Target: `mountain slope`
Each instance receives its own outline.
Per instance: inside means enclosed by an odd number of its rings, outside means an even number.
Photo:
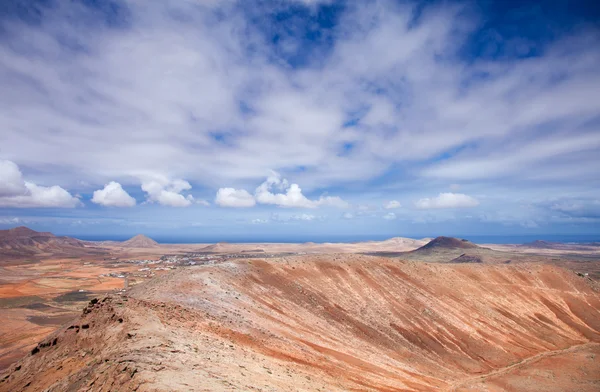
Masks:
[[[594,283],[562,269],[545,265],[432,264],[405,262],[367,256],[336,255],[241,261],[183,269],[131,289],[127,298],[112,297],[91,304],[80,318],[48,338],[31,354],[12,367],[0,384],[0,391],[31,390],[153,391],[182,390],[246,390],[343,391],[349,390],[416,391],[467,389],[473,383],[486,382],[489,390],[502,390],[522,372],[535,374],[559,367],[551,378],[535,378],[538,390],[565,390],[594,391],[600,363],[584,359],[600,353],[600,296]],[[526,390],[527,379],[508,390]]]
[[[38,232],[25,227],[19,227],[7,230],[0,230],[0,254],[8,256],[29,256],[37,254],[50,252],[54,253],[59,252],[66,252],[86,247],[84,242],[70,237],[58,237],[51,233],[47,232]]]

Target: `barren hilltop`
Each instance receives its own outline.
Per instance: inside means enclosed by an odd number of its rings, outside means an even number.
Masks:
[[[128,248],[150,248],[157,247],[160,245],[156,241],[142,234],[138,234],[130,239],[121,243],[121,246]]]

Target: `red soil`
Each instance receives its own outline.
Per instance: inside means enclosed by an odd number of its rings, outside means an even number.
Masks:
[[[536,377],[537,390],[595,390],[600,365],[586,356],[596,355],[600,341],[600,296],[594,283],[565,270],[545,265],[425,264],[349,255],[331,255],[233,261],[218,265],[182,269],[131,289],[128,298],[113,297],[91,306],[71,330],[65,327],[45,340],[38,351],[13,366],[0,384],[0,391],[29,390],[139,390],[261,390],[330,391],[531,390],[530,377]],[[578,377],[580,367],[588,376]]]

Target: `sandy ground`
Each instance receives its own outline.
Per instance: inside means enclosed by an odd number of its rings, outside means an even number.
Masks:
[[[289,244],[273,243],[239,244],[220,243],[216,244],[163,244],[147,248],[137,248],[125,247],[120,243],[99,243],[86,248],[76,249],[76,255],[69,257],[57,257],[50,254],[39,254],[34,257],[9,258],[0,256],[0,319],[5,320],[0,325],[0,370],[4,369],[32,348],[37,342],[62,325],[68,316],[75,317],[90,297],[120,290],[124,287],[124,279],[100,275],[115,273],[131,274],[146,266],[122,263],[125,259],[143,259],[158,260],[162,255],[196,252],[205,252],[221,254],[240,253],[250,251],[264,253],[307,253],[360,252],[378,250],[412,250],[426,243],[426,240],[415,240],[403,238],[395,238],[384,241],[375,241],[350,244]],[[139,276],[130,280],[132,285],[148,280],[143,276]],[[80,291],[85,294],[59,299],[61,295]],[[56,317],[55,312],[63,312],[62,318]],[[27,305],[37,307],[36,309],[26,309]],[[165,271],[154,271],[154,274],[161,274]],[[148,265],[151,269],[157,265]]]
[[[504,391],[541,390],[564,391],[597,391],[599,386],[600,298],[597,284],[558,267],[536,263],[512,265],[469,264],[435,264],[344,254],[234,260],[213,265],[186,267],[132,288],[125,296],[114,296],[90,305],[83,316],[50,335],[25,358],[10,368],[0,384],[0,391],[84,390],[191,391]]]
[[[139,265],[122,263],[95,256],[86,256],[75,258],[46,258],[6,263],[0,269],[0,319],[4,322],[0,323],[0,369],[4,369],[27,352],[46,336],[68,321],[78,316],[82,308],[92,297],[124,289],[124,278],[105,276],[111,273],[133,273],[138,271]],[[131,285],[145,280],[144,278],[131,279]],[[156,259],[161,256],[155,254]]]

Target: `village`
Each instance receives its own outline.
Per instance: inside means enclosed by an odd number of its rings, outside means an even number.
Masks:
[[[267,258],[274,258],[306,254],[302,252],[252,253],[247,252],[233,253],[215,253],[199,252],[197,253],[173,254],[164,255],[157,259],[126,259],[110,258],[104,260],[109,260],[114,263],[115,269],[119,269],[121,264],[132,264],[140,266],[136,271],[115,271],[98,275],[98,279],[107,277],[124,279],[124,283],[122,291],[128,289],[130,284],[135,285],[159,275],[178,268],[199,265],[215,265],[229,260],[240,259]]]

